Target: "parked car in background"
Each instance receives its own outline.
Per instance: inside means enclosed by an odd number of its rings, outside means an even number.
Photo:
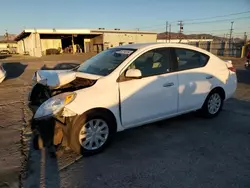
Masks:
[[[81,64],[77,63],[73,63],[73,62],[68,63],[64,62],[66,63],[60,63],[56,65],[53,67],[48,67],[45,65],[40,69],[42,70],[68,70],[73,69],[79,66]]]
[[[75,152],[83,154],[91,154],[99,152],[104,149],[112,139],[115,133],[127,129],[194,111],[199,111],[201,115],[207,118],[212,118],[217,116],[220,112],[224,102],[232,96],[236,90],[237,84],[237,79],[235,71],[231,61],[224,61],[207,51],[193,46],[183,44],[161,43],[154,43],[150,44],[136,44],[126,45],[108,49],[91,58],[82,64],[77,69],[56,71],[50,70],[38,70],[33,77],[33,81],[41,85],[46,88],[50,95],[46,101],[40,105],[33,118],[33,123],[44,130],[52,124],[55,120],[62,125],[64,136],[67,143]]]
[[[12,53],[8,50],[6,49],[2,49],[4,50],[0,50],[0,54],[7,54],[7,55]]]
[[[6,77],[6,72],[3,67],[3,65],[4,64],[0,63],[0,84]]]

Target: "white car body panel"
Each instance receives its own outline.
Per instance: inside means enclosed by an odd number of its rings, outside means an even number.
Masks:
[[[167,114],[169,115],[177,113],[178,99],[178,81],[177,74],[173,73],[169,73],[158,76],[152,76],[140,79],[135,79],[119,83],[120,94],[121,112],[122,125],[125,127],[129,127],[135,124],[161,117],[165,117]],[[172,86],[167,84],[175,84]]]
[[[237,78],[235,73],[228,70],[225,62],[209,52],[193,46],[181,44],[167,43],[155,43],[153,44],[137,44],[121,46],[116,48],[132,48],[137,50],[115,69],[113,72],[106,76],[89,75],[84,73],[77,73],[77,75],[86,78],[94,78],[98,80],[93,86],[75,91],[76,97],[71,103],[65,106],[65,108],[80,115],[94,108],[102,108],[109,109],[115,116],[117,124],[117,131],[121,131],[128,128],[157,121],[163,119],[196,110],[201,107],[210,91],[216,87],[222,87],[226,93],[226,99],[230,98],[236,90],[237,84]],[[163,47],[179,47],[194,50],[209,55],[210,59],[207,65],[204,67],[176,72],[145,78],[122,82],[116,81],[126,68],[138,57],[145,52],[154,49]],[[65,76],[65,82],[74,78],[73,73],[68,76],[63,73],[58,73]],[[169,82],[173,82],[175,86],[163,88],[163,85]],[[212,78],[207,79],[208,76],[212,76]]]
[[[216,87],[220,87],[224,88],[227,80],[229,77],[229,72],[224,63],[218,58],[210,57],[209,61],[206,66],[199,68],[191,69],[178,72],[179,84],[179,111],[186,111],[190,109],[197,109],[201,108],[209,92]]]
[[[6,77],[6,72],[3,67],[1,63],[0,65],[1,66],[0,71],[0,83],[4,82],[3,81]]]
[[[71,111],[75,112],[76,114],[80,115],[89,110],[97,108],[103,108],[108,109],[113,113],[116,118],[117,126],[119,130],[123,130],[124,128],[122,127],[119,112],[119,99],[118,84],[116,80],[112,81],[105,78],[101,79],[100,79],[91,87],[75,91],[76,95],[76,97],[73,102],[72,102],[65,107]]]

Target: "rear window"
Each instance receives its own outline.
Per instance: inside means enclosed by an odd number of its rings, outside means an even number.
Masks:
[[[178,64],[178,69],[179,71],[184,70],[192,69],[202,67],[204,67],[207,63],[209,59],[209,56],[200,52],[193,50],[182,48],[175,48],[175,54],[177,59],[176,60]]]

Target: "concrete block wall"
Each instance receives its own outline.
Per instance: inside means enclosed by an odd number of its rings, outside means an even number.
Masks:
[[[103,42],[109,47],[113,47],[118,46],[122,43],[123,43],[122,45],[128,44],[131,43],[139,43],[156,42],[157,40],[157,35],[155,34],[148,34],[142,33],[144,34],[137,32],[139,33],[104,33],[103,36]]]

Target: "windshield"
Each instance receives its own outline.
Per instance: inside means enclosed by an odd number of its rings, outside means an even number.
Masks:
[[[116,48],[110,49],[109,49],[102,52],[89,59],[80,65],[80,67],[76,70],[80,72],[92,74],[105,76],[109,74],[115,69],[126,59],[133,53],[135,52],[135,49]]]

